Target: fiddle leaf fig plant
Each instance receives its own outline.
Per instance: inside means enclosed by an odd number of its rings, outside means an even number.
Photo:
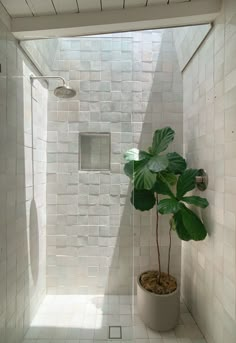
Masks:
[[[152,146],[148,148],[148,152],[136,149],[129,149],[124,155],[126,162],[124,169],[125,174],[133,180],[134,188],[137,190],[152,190],[156,182],[157,174],[164,180],[172,185],[177,181],[175,175],[180,173],[186,169],[186,162],[179,154],[175,153],[161,154],[174,139],[174,132],[171,128],[167,127],[163,129],[155,131],[153,138]]]
[[[191,239],[197,241],[204,240],[207,234],[206,230],[204,225],[198,216],[191,210],[185,205],[188,204],[203,208],[205,208],[209,205],[207,199],[196,196],[185,196],[185,194],[195,188],[195,179],[199,170],[193,169],[187,169],[179,177],[177,183],[176,190],[176,194],[170,193],[168,194],[169,198],[164,199],[160,200],[157,206],[159,213],[164,214],[172,214],[173,216],[171,222],[172,229],[176,231],[180,239],[187,241]]]
[[[162,215],[171,215],[169,233],[170,240],[168,254],[168,259],[167,274],[170,278],[171,231],[175,231],[180,239],[186,241],[193,240],[197,241],[204,240],[207,234],[206,229],[200,217],[188,206],[195,207],[205,208],[209,205],[207,199],[195,195],[189,196],[186,194],[195,188],[198,169],[187,169],[187,164],[184,158],[176,152],[165,153],[166,148],[173,142],[175,133],[169,126],[161,129],[156,130],[153,136],[152,146],[145,151],[134,148],[127,151],[124,155],[125,161],[124,172],[131,180],[133,187],[131,198],[131,202],[136,209],[142,211],[148,211],[156,206],[156,238],[158,258],[158,263],[157,284],[161,285],[162,281],[161,260],[159,242],[159,213]],[[160,194],[163,199],[158,199]]]

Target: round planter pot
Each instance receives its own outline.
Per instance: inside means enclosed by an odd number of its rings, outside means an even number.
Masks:
[[[176,291],[166,295],[160,295],[150,292],[143,288],[140,282],[140,275],[137,279],[137,301],[138,311],[141,318],[146,325],[148,327],[155,331],[168,331],[172,329],[177,325],[179,321],[180,305],[180,296],[179,287],[178,285]]]

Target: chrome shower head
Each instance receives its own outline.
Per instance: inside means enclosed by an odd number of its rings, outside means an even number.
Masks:
[[[54,91],[54,95],[59,98],[71,98],[75,96],[76,95],[76,91],[72,88],[66,84],[66,82],[64,78],[60,76],[35,76],[31,75],[30,78],[32,83],[34,79],[58,79],[62,80],[63,84],[62,86],[56,87]]]
[[[60,87],[55,88],[54,93],[55,96],[61,98],[71,98],[75,96],[76,95],[76,91],[72,88],[69,86],[65,84],[62,86],[58,86]]]

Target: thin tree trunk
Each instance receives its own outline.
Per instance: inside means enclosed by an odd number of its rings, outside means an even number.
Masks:
[[[156,241],[157,247],[158,263],[158,272],[157,283],[160,284],[161,276],[161,263],[160,254],[159,237],[159,215],[157,210],[156,213]],[[158,195],[156,192],[156,199],[158,205]]]
[[[168,259],[168,268],[167,266],[168,278],[170,275],[170,267],[171,251],[172,240],[171,233],[172,230],[170,226],[169,235],[169,244]]]

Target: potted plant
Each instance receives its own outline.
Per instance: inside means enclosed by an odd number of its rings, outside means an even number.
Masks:
[[[196,177],[198,173],[198,169],[187,169],[187,165],[185,159],[175,152],[163,153],[174,139],[175,132],[169,127],[154,131],[152,146],[146,151],[135,149],[131,149],[126,152],[124,156],[126,162],[124,168],[126,175],[131,179],[133,186],[131,198],[131,202],[136,209],[142,211],[148,211],[156,207],[156,224],[157,270],[146,271],[139,275],[137,281],[137,295],[138,309],[141,317],[146,325],[154,330],[161,331],[166,331],[175,327],[179,321],[180,294],[176,279],[170,273],[171,247],[171,234],[174,230],[180,239],[186,241],[193,240],[197,241],[204,240],[207,234],[206,229],[202,221],[197,214],[190,209],[188,205],[203,208],[208,207],[208,200],[195,195],[187,196],[185,195],[196,187]],[[170,219],[169,234],[168,264],[166,273],[162,271],[159,241],[159,213],[162,215],[166,214],[171,215]]]

